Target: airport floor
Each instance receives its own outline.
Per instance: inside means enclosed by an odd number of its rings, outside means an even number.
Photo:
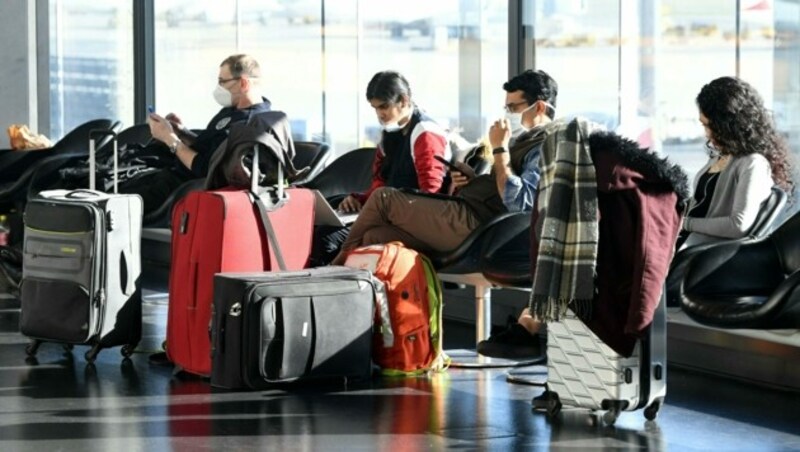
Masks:
[[[543,387],[507,383],[505,369],[483,370],[453,369],[431,378],[379,378],[346,387],[340,383],[285,387],[259,392],[233,392],[211,388],[205,379],[173,377],[171,368],[148,363],[148,353],[157,349],[165,333],[166,304],[164,297],[148,297],[144,307],[144,339],[130,361],[123,362],[118,349],[102,351],[93,367],[86,367],[81,346],[68,353],[56,344],[43,344],[34,363],[25,358],[26,339],[18,333],[19,311],[6,299],[0,306],[0,451],[125,451],[276,450],[283,451],[330,450],[363,451],[474,450],[674,450],[755,451],[800,450],[800,394],[762,388],[677,368],[669,367],[667,401],[655,421],[645,421],[641,411],[623,413],[614,426],[607,426],[587,410],[565,408],[553,421],[531,408],[531,398],[543,392]],[[462,347],[471,343],[472,330],[461,323],[445,322],[446,346]]]

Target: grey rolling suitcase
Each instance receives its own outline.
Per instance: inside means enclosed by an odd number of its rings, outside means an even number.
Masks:
[[[615,352],[598,338],[587,326],[570,311],[565,319],[547,324],[547,350],[548,368],[546,392],[534,400],[535,407],[546,410],[548,416],[552,417],[558,414],[563,405],[586,408],[596,411],[604,410],[603,419],[608,425],[613,425],[621,411],[631,411],[643,408],[645,417],[649,420],[655,419],[666,394],[666,307],[663,295],[645,338],[638,341],[631,357],[623,357]]]
[[[127,358],[133,352],[141,337],[140,246],[143,210],[142,199],[137,195],[106,194],[94,190],[94,153],[95,136],[112,135],[117,155],[116,133],[104,130],[90,132],[90,190],[52,190],[41,192],[29,202],[24,213],[25,233],[23,244],[23,276],[20,288],[21,309],[20,332],[33,339],[26,350],[29,356],[35,356],[42,341],[64,343],[69,348],[76,343],[92,346],[84,357],[92,363],[102,348],[122,345],[121,353]]]
[[[260,389],[276,383],[316,378],[341,378],[364,379],[371,375],[372,330],[377,292],[370,271],[335,266],[290,272],[244,273],[223,273],[215,275],[212,323],[212,359],[211,382],[213,386],[234,389]]]

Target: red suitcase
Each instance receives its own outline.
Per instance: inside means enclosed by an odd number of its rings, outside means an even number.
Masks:
[[[252,193],[262,190],[255,184],[259,177],[258,151],[253,160],[251,190],[231,189],[191,192],[175,205],[172,216],[172,251],[169,284],[169,303],[167,327],[167,355],[174,364],[185,371],[204,376],[211,375],[210,325],[212,308],[214,274],[224,272],[240,272],[267,271],[283,267],[290,271],[306,268],[310,257],[314,220],[314,193],[308,189],[272,187],[257,198]],[[269,246],[268,234],[272,234],[271,240],[279,244],[285,255]],[[282,169],[279,164],[277,181],[283,181]],[[268,223],[261,217],[265,212],[269,219]],[[278,260],[284,260],[284,265],[280,266]]]

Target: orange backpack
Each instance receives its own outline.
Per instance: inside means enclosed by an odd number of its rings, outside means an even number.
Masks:
[[[376,309],[376,325],[373,346],[373,359],[385,375],[414,375],[445,370],[450,361],[442,350],[442,293],[441,286],[430,261],[424,256],[406,247],[399,241],[382,245],[375,245],[358,248],[349,253],[345,265],[354,268],[370,270],[385,290],[386,297],[378,297]]]

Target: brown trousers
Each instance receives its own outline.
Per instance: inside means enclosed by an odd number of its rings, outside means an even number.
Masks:
[[[466,204],[457,200],[442,199],[411,194],[389,187],[383,187],[373,192],[361,211],[342,247],[342,251],[334,262],[341,265],[345,252],[364,245],[379,244],[395,241],[403,242],[407,247],[421,252],[432,251],[448,251],[456,248],[480,223]]]

